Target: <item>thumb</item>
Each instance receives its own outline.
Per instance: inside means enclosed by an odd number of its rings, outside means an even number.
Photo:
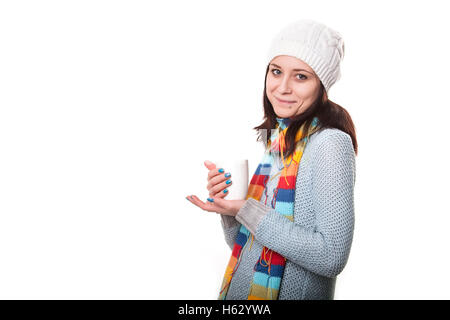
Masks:
[[[213,169],[217,168],[216,167],[216,165],[210,161],[209,160],[205,160],[204,163],[205,167],[210,170]]]
[[[229,203],[228,201],[230,200],[226,200],[222,198],[218,197],[210,197],[214,200],[213,202],[217,205],[223,208],[227,208],[229,207]]]

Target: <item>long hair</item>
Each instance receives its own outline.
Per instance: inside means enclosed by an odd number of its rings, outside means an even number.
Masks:
[[[358,148],[354,124],[350,115],[346,109],[328,99],[327,93],[321,81],[320,88],[318,96],[311,106],[302,114],[292,117],[286,133],[285,141],[286,145],[286,159],[295,152],[295,136],[301,126],[305,123],[305,129],[310,127],[314,117],[318,118],[321,127],[319,131],[328,128],[337,128],[350,135],[355,153],[357,156]],[[270,134],[263,134],[275,128],[277,122],[275,113],[273,107],[268,98],[266,92],[266,80],[269,66],[267,66],[264,84],[263,100],[264,116],[264,120],[262,124],[253,128],[258,131],[258,136],[257,141],[262,141],[267,149],[270,138]],[[308,130],[304,129],[302,139]]]

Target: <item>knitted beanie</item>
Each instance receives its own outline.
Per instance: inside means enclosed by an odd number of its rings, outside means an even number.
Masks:
[[[267,59],[269,64],[273,58],[279,55],[289,55],[300,59],[311,67],[323,84],[327,92],[332,85],[341,78],[340,64],[344,56],[344,44],[343,39],[339,33],[321,23],[308,19],[302,19],[289,24],[278,33],[272,41],[269,50]]]

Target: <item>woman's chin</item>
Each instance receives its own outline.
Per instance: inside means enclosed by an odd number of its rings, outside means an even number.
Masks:
[[[275,110],[275,115],[276,113],[277,117],[284,118],[291,117],[293,113],[289,108],[277,108],[277,110]],[[287,110],[282,110],[285,109]]]

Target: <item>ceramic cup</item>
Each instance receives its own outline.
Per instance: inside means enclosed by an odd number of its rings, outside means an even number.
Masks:
[[[230,172],[232,177],[228,178],[232,181],[232,184],[226,188],[228,191],[228,195],[225,196],[224,199],[231,200],[245,200],[247,194],[249,181],[248,164],[248,159],[217,159],[216,162],[212,161],[216,166],[216,168],[223,168],[225,173]]]

